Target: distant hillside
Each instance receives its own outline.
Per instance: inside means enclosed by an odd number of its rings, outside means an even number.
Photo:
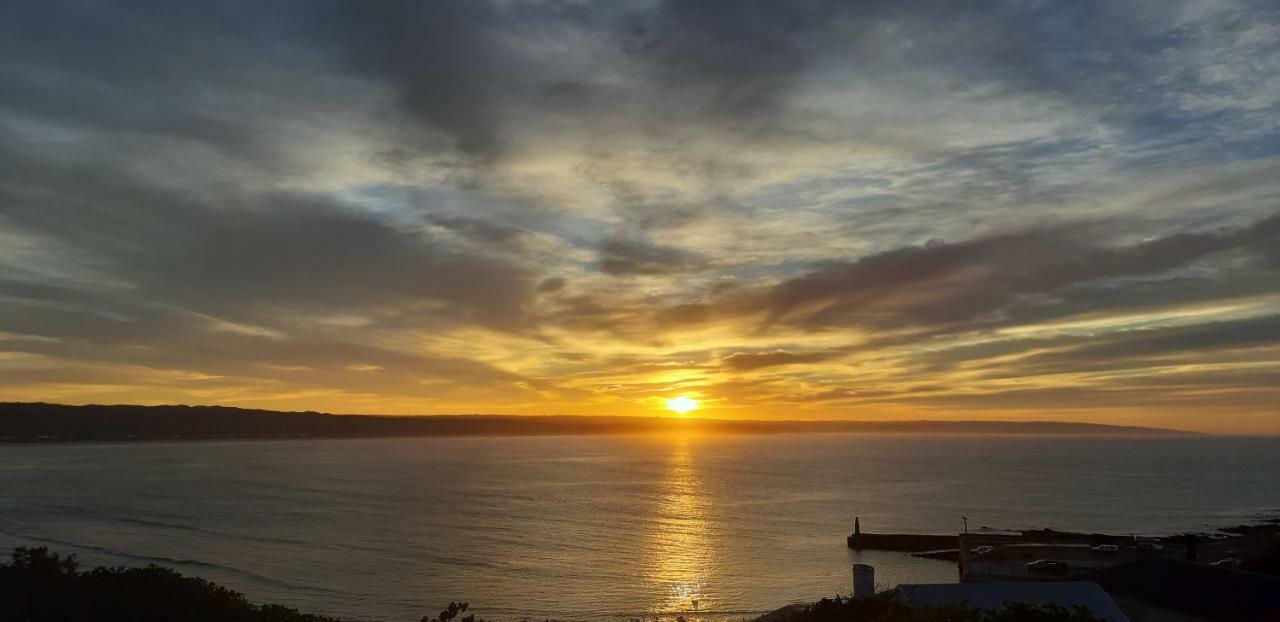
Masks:
[[[952,421],[737,421],[702,419],[675,421],[667,418],[475,415],[425,416],[334,415],[315,412],[285,412],[213,406],[62,405],[42,403],[0,403],[0,442],[117,441],[235,439],[410,437],[414,436],[581,435],[629,434],[666,431],[675,426],[687,429],[736,433],[873,433],[1169,435],[1189,433],[1160,429],[1057,422]]]

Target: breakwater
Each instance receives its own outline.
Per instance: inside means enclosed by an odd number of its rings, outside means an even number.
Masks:
[[[1092,546],[1105,544],[1124,545],[1133,543],[1133,536],[1096,533],[1080,533],[1059,531],[1050,529],[1038,529],[1015,532],[1001,532],[979,531],[967,534],[971,539],[980,540],[985,544],[1025,544],[1029,543],[1052,544],[1086,544]],[[847,536],[848,548],[858,549],[909,552],[916,552],[954,549],[958,548],[958,535],[874,533],[860,532]],[[1168,537],[1161,540],[1173,540]]]

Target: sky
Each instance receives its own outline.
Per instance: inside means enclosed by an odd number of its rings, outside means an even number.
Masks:
[[[1280,433],[1280,5],[1272,1],[942,2],[757,1],[87,2],[14,0],[0,3],[0,400],[76,403],[190,403],[349,413],[658,415],[673,396],[697,400],[699,416],[762,419],[984,419],[1092,421],[1235,433]]]

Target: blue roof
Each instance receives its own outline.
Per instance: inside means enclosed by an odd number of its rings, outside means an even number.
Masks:
[[[1117,596],[1142,602],[1208,620],[1236,621],[1241,620],[1280,620],[1280,578],[1266,575],[1163,558],[1150,558],[1128,564],[1099,570],[1086,575]]]
[[[1006,602],[1020,602],[1042,604],[1056,604],[1068,609],[1081,606],[1090,610],[1095,617],[1113,622],[1129,622],[1129,620],[1107,593],[1096,582],[1072,581],[1057,582],[966,583],[958,584],[902,584],[897,587],[897,595],[909,605],[933,605],[964,604],[970,608],[1000,610]]]

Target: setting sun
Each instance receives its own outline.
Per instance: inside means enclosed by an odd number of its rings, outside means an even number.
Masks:
[[[669,399],[665,402],[667,408],[672,411],[679,414],[685,414],[698,408],[698,402],[686,396],[680,396]]]

